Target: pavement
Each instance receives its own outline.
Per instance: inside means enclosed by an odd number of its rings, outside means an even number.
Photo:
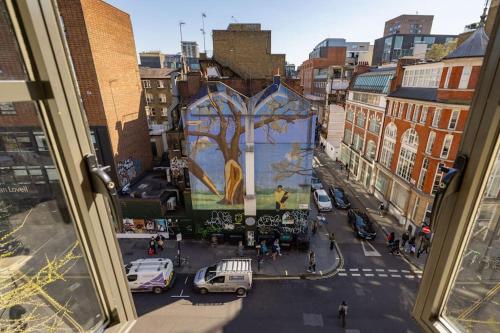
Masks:
[[[334,182],[327,182],[326,186],[333,184],[343,187],[350,199],[358,201],[373,221],[375,221],[386,236],[391,232],[394,232],[397,238],[401,238],[401,236],[405,231],[404,225],[400,224],[397,219],[393,215],[386,213],[383,217],[379,215],[378,209],[380,202],[375,196],[367,191],[365,187],[351,177],[348,181],[345,169],[341,171],[339,162],[334,161],[321,151],[317,151],[315,155],[320,164],[328,169],[331,173],[329,180]],[[413,265],[420,270],[424,269],[427,257],[426,253],[422,254],[418,257],[402,251],[401,254]],[[417,239],[416,247],[419,248],[419,240]]]
[[[310,248],[316,253],[317,273],[313,274],[306,271],[308,267],[308,251],[282,250],[282,256],[277,256],[275,261],[269,256],[264,256],[264,262],[259,266],[256,259],[256,250],[252,248],[245,249],[243,258],[251,258],[255,279],[282,279],[317,278],[326,277],[334,274],[341,263],[341,256],[336,246],[332,251],[329,247],[330,243],[326,226],[320,226],[316,234],[312,234],[310,240]],[[213,246],[206,240],[182,240],[181,245],[181,257],[188,260],[180,267],[175,267],[176,273],[194,274],[201,268],[212,264],[224,259],[239,257],[237,253],[237,245],[221,244]],[[132,239],[120,238],[118,240],[125,263],[141,258],[149,257],[147,253],[149,239]],[[177,240],[167,240],[163,251],[152,257],[166,257],[174,260],[177,254]],[[311,216],[315,217],[316,212],[314,210]]]

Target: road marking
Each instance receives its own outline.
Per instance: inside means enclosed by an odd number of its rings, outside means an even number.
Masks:
[[[375,248],[375,247],[368,242],[366,242],[363,240],[361,240],[361,243],[363,251],[365,256],[370,257],[377,256],[381,256],[381,255]],[[367,246],[371,248],[371,250],[367,250],[364,244],[369,245]]]
[[[397,274],[391,274],[391,277],[401,278],[401,275]]]
[[[352,268],[348,270],[353,271],[357,272],[359,270],[356,268]]]
[[[321,314],[311,313],[303,313],[303,325],[306,326],[316,326],[323,327],[323,318]]]
[[[358,273],[353,273],[350,275],[358,277],[362,275]]]
[[[365,276],[368,277],[372,277],[375,275],[370,273],[365,273]]]
[[[417,275],[417,276],[420,280],[422,277],[422,275]]]
[[[406,270],[401,270],[402,273],[412,273],[410,271]]]
[[[345,273],[338,273],[339,276],[346,276],[349,274]]]
[[[411,279],[415,278],[415,276],[411,275],[405,275],[405,277]]]
[[[362,269],[362,271],[368,271],[368,272],[373,270],[371,269]]]
[[[184,288],[183,290],[182,288],[180,295],[173,295],[170,297],[175,298],[188,298],[191,296],[187,295],[183,295]]]
[[[386,274],[378,274],[379,277],[388,277],[388,275]]]
[[[319,271],[321,276],[323,275],[322,271],[321,270]]]
[[[184,284],[187,284],[187,282],[189,278],[189,276],[187,276],[185,280]]]
[[[375,271],[380,272],[382,272],[386,270],[384,269],[375,269]]]
[[[414,270],[414,273],[420,274],[424,273],[420,270]]]
[[[288,276],[288,272],[289,271],[285,270],[285,275]]]
[[[342,272],[346,270],[344,268],[340,268],[342,269],[340,269],[338,270]]]
[[[68,286],[68,290],[70,290],[72,292],[77,289],[80,285],[80,283],[76,282],[74,283],[69,287]]]
[[[390,272],[398,272],[398,270],[390,269],[387,270]]]

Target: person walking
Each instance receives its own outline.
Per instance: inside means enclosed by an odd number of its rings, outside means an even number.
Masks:
[[[338,318],[342,320],[342,327],[345,327],[346,325],[346,319],[348,307],[345,301],[342,301],[341,305],[339,306],[338,313]]]
[[[430,242],[426,237],[422,237],[421,244],[421,245],[417,253],[417,259],[424,251],[427,255],[428,251],[428,248],[430,244]]]
[[[335,236],[333,232],[330,235],[330,250],[333,250],[334,246]]]
[[[156,237],[152,236],[149,242],[148,255],[152,256],[155,255],[156,255],[156,243],[155,238]]]
[[[408,242],[408,252],[412,255],[414,255],[416,251],[416,240],[415,236],[412,236]]]
[[[269,251],[265,240],[261,241],[261,253],[264,255],[268,255],[269,253]]]
[[[404,232],[402,236],[402,245],[401,243],[402,248],[404,248],[410,237],[409,238],[409,234],[408,230]]]
[[[396,239],[393,243],[391,247],[390,253],[394,255],[394,252],[396,252],[396,254],[399,254],[399,249],[400,243],[399,239]]]
[[[156,240],[156,242],[158,246],[158,248],[160,252],[164,250],[164,243],[163,236],[161,235],[157,235]]]
[[[309,266],[307,272],[317,273],[316,272],[316,260],[314,251],[310,250],[309,255]]]
[[[274,262],[276,260],[277,252],[277,251],[274,241],[273,244],[271,246],[271,256]]]
[[[238,255],[241,257],[243,257],[244,253],[244,250],[243,241],[239,241],[238,244]]]
[[[392,246],[393,243],[395,239],[395,234],[396,233],[392,232],[387,236],[387,246]]]
[[[379,215],[383,217],[384,215],[385,210],[385,206],[383,202],[381,202],[379,206]]]
[[[280,256],[282,256],[281,250],[279,242],[279,238],[276,238],[274,242],[274,246],[276,249],[277,254]]]

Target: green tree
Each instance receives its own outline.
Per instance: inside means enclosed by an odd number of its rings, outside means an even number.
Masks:
[[[454,40],[449,42],[445,44],[433,44],[431,48],[427,51],[426,56],[426,60],[437,61],[439,61],[451,52],[456,49],[457,45],[457,41],[456,39]]]

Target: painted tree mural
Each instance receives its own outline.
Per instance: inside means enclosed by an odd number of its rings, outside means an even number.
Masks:
[[[242,205],[244,194],[244,153],[247,140],[252,143],[275,144],[282,142],[285,137],[289,136],[289,130],[297,122],[303,120],[310,122],[313,116],[308,102],[299,95],[284,86],[278,81],[250,99],[244,96],[227,86],[219,82],[210,82],[200,91],[199,98],[189,106],[185,116],[186,132],[189,148],[189,169],[192,175],[203,185],[204,189],[217,198],[217,204],[228,207]],[[193,208],[211,208],[204,204],[197,205],[196,200],[203,200],[201,195],[196,196],[201,190],[192,184],[193,202]],[[255,133],[255,137],[250,139],[249,127]],[[306,133],[294,133],[298,137],[311,135]],[[259,157],[255,155],[256,163]],[[281,165],[275,165],[279,169]]]

